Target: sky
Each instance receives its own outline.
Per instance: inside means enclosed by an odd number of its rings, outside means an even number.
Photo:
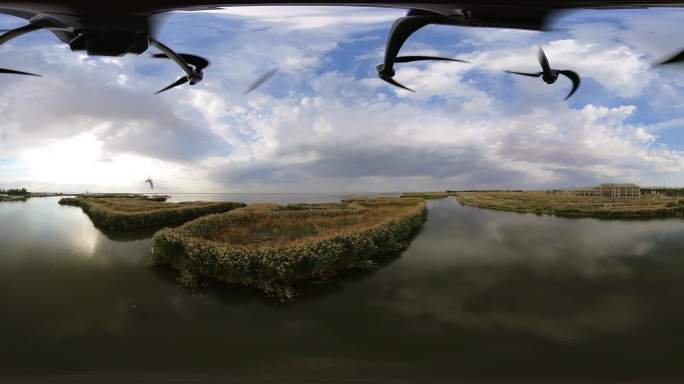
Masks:
[[[386,36],[393,21],[405,14],[404,10],[337,7],[241,7],[202,12],[179,12],[168,15],[156,37],[177,51],[201,55],[212,62],[200,84],[175,89],[155,97],[153,93],[182,75],[172,62],[150,58],[153,48],[141,56],[91,57],[72,52],[47,31],[34,32],[3,45],[0,66],[43,74],[42,78],[2,75],[0,85],[0,187],[26,187],[34,191],[99,192],[148,192],[147,178],[155,179],[155,192],[379,192],[466,189],[569,188],[607,182],[634,182],[644,185],[684,186],[684,66],[651,68],[653,63],[683,48],[684,10],[661,9],[572,12],[555,21],[550,32],[437,26],[429,26],[414,34],[402,50],[402,54],[431,54],[467,60],[472,63],[434,62],[397,65],[396,80],[416,90],[415,94],[395,88],[376,78],[375,66],[382,62]],[[584,79],[581,88],[566,102],[562,101],[572,85],[566,78],[548,86],[539,79],[509,75],[503,70],[538,71],[536,48],[542,45],[554,68],[576,70]],[[256,91],[244,96],[243,92],[260,74],[278,68],[276,75]],[[1,15],[0,28],[22,26],[22,20]]]

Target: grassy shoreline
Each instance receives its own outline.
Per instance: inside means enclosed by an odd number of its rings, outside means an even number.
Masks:
[[[542,191],[524,191],[522,192],[459,192],[455,195],[462,205],[495,210],[523,213],[548,214],[563,217],[589,217],[605,219],[647,219],[677,217],[684,217],[684,200],[657,196],[645,196],[633,199],[590,198],[582,197],[576,197],[572,191],[567,191],[556,193],[549,193]]]
[[[407,193],[403,193],[399,196],[402,198],[420,198],[428,200],[435,199],[442,199],[451,195],[446,192],[409,192]]]
[[[179,225],[209,214],[226,212],[238,208],[245,207],[244,203],[228,202],[200,202],[166,203],[154,198],[140,197],[75,197],[73,198],[63,198],[59,201],[59,205],[80,206],[98,228],[114,231],[128,231],[141,229],[160,228]]]
[[[28,197],[26,196],[9,196],[4,195],[0,196],[0,202],[24,202],[28,200]]]
[[[168,264],[180,272],[180,281],[191,287],[195,286],[199,278],[209,278],[232,284],[256,288],[282,301],[290,301],[297,295],[292,285],[298,282],[327,280],[348,269],[374,267],[376,258],[403,250],[407,247],[412,237],[425,221],[427,213],[426,203],[421,199],[377,198],[379,199],[353,200],[338,204],[306,204],[282,206],[268,204],[251,206],[222,214],[209,215],[187,223],[177,228],[160,230],[153,238],[153,259],[158,264]]]

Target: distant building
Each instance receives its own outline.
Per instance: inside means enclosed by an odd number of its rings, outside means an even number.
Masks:
[[[575,196],[582,197],[596,197],[619,198],[639,198],[641,195],[641,190],[639,186],[635,184],[629,183],[615,184],[617,183],[605,183],[595,187],[581,188],[575,189]]]
[[[575,196],[582,197],[600,197],[602,196],[600,187],[585,187],[583,188],[577,188],[575,191]]]

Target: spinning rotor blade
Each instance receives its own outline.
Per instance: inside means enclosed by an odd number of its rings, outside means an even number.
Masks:
[[[544,73],[551,74],[551,68],[548,60],[542,48],[540,47],[539,46],[538,53],[538,59],[539,63],[541,66]]]
[[[173,88],[186,83],[189,81],[188,77],[182,77],[178,79],[175,82],[164,88],[156,92],[155,95],[159,94]]]
[[[507,70],[503,72],[513,74],[526,76],[533,77],[541,77],[543,74],[543,72],[531,73],[518,72],[514,71],[509,71]]]
[[[9,30],[3,30],[3,32],[0,36],[0,45],[4,44],[10,40],[20,36],[27,33],[38,30],[42,29],[45,27],[35,24],[28,24],[26,25],[15,29]],[[0,73],[5,74],[12,74],[33,76],[40,77],[40,75],[32,73],[26,72],[5,68],[0,68]]]
[[[579,86],[581,82],[581,78],[580,77],[576,72],[569,70],[560,70],[559,73],[567,77],[572,81],[573,85],[573,86],[570,92],[565,98],[564,100],[568,99],[575,93]]]
[[[443,57],[423,56],[401,56],[395,58],[395,63],[404,63],[420,61],[449,61],[456,62],[469,63],[468,61],[457,59]]]
[[[10,69],[4,68],[0,68],[0,73],[9,74],[13,74],[24,75],[40,77],[42,76],[37,74],[26,72]]]
[[[183,59],[186,63],[194,66],[197,71],[201,71],[210,65],[210,62],[202,57],[190,54],[179,53],[178,56]],[[152,55],[153,58],[157,58],[170,59],[170,57],[163,53],[157,53]]]
[[[274,76],[278,71],[278,69],[273,69],[263,74],[251,84],[243,94],[244,95],[248,94],[258,88]]]
[[[394,86],[407,90],[411,92],[415,92],[415,91],[399,83],[392,78],[390,77],[379,77],[383,80]]]
[[[683,61],[684,61],[684,50],[683,50],[678,53],[674,55],[669,58],[655,64],[657,66],[671,64],[679,63]]]

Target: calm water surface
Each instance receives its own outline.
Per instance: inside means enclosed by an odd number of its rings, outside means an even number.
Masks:
[[[203,295],[192,294],[176,286],[174,272],[164,268],[148,267],[150,235],[108,236],[97,230],[79,208],[58,206],[56,197],[0,205],[0,382],[270,382],[287,383],[310,382],[483,382],[625,382],[680,382],[684,375],[684,220],[628,221],[559,218],[489,211],[459,206],[454,198],[430,202],[428,222],[407,251],[374,273],[351,273],[329,284],[305,289],[299,301],[288,305],[274,304],[251,290],[212,286]],[[343,195],[175,195],[173,200],[304,201],[334,201]]]

